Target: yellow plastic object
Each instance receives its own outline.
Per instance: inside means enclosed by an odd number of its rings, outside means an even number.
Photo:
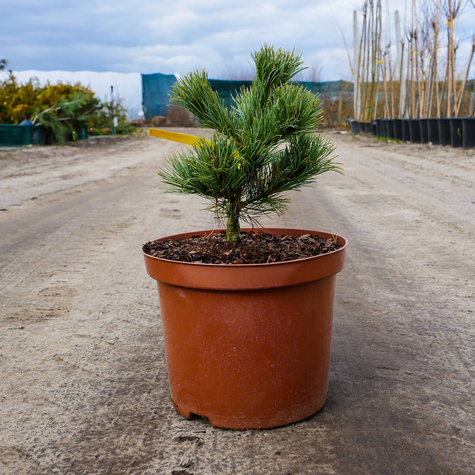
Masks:
[[[203,138],[191,135],[175,132],[167,131],[159,129],[149,128],[149,135],[160,138],[181,143],[188,145],[198,145],[199,147],[199,142],[204,142],[209,144],[211,142]],[[235,159],[238,160],[239,158],[239,152],[235,149],[234,154]],[[242,162],[238,162],[238,169],[242,169]]]
[[[157,129],[149,128],[149,135],[160,138],[177,142],[182,143],[188,145],[195,145],[197,142],[205,140],[203,138],[191,135],[180,133],[168,131]]]

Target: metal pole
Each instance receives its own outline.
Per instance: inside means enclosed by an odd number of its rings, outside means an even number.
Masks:
[[[111,114],[112,126],[111,131],[113,135],[114,133],[114,118],[113,105],[114,107],[113,98],[113,85],[111,85]]]

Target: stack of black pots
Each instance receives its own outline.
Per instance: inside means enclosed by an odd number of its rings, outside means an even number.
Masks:
[[[351,132],[355,134],[371,134],[378,137],[391,139],[414,143],[430,143],[440,145],[449,145],[453,147],[462,147],[466,149],[475,147],[475,118],[425,118],[421,119],[377,119],[371,123],[354,121],[350,122],[351,128]]]
[[[365,122],[351,121],[350,124],[351,128],[351,132],[355,134],[372,134],[372,129],[371,131],[372,123],[370,122]]]

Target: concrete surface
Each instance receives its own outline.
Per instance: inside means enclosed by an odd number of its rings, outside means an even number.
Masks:
[[[140,247],[147,240],[177,232],[214,227],[212,216],[200,211],[204,204],[194,197],[163,194],[156,172],[166,155],[181,146],[149,137],[86,143],[76,146],[38,148],[0,154],[0,474],[465,474],[474,473],[474,328],[473,319],[475,175],[474,151],[381,142],[366,138],[332,134],[346,175],[327,174],[320,177],[317,186],[292,194],[293,203],[286,215],[271,224],[320,229],[345,235],[350,242],[346,267],[337,279],[329,395],[326,407],[313,417],[288,427],[259,431],[231,431],[212,428],[205,420],[187,421],[174,411],[169,396],[156,285],[145,273]]]

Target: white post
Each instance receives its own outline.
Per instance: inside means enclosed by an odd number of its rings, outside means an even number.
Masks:
[[[397,9],[395,13],[396,43],[397,43],[397,65],[399,70],[400,92],[399,117],[404,118],[405,114],[406,88],[406,84],[404,78],[404,56],[403,52],[404,48],[404,44],[401,38],[400,21],[399,12]]]
[[[357,12],[358,11],[354,10],[353,15],[353,29],[354,51],[353,55],[354,63],[354,68],[353,66],[354,74],[354,120],[359,120],[360,116],[360,110],[361,106],[360,99],[361,101],[359,87],[360,89],[360,79],[359,56],[359,40],[358,25]]]

